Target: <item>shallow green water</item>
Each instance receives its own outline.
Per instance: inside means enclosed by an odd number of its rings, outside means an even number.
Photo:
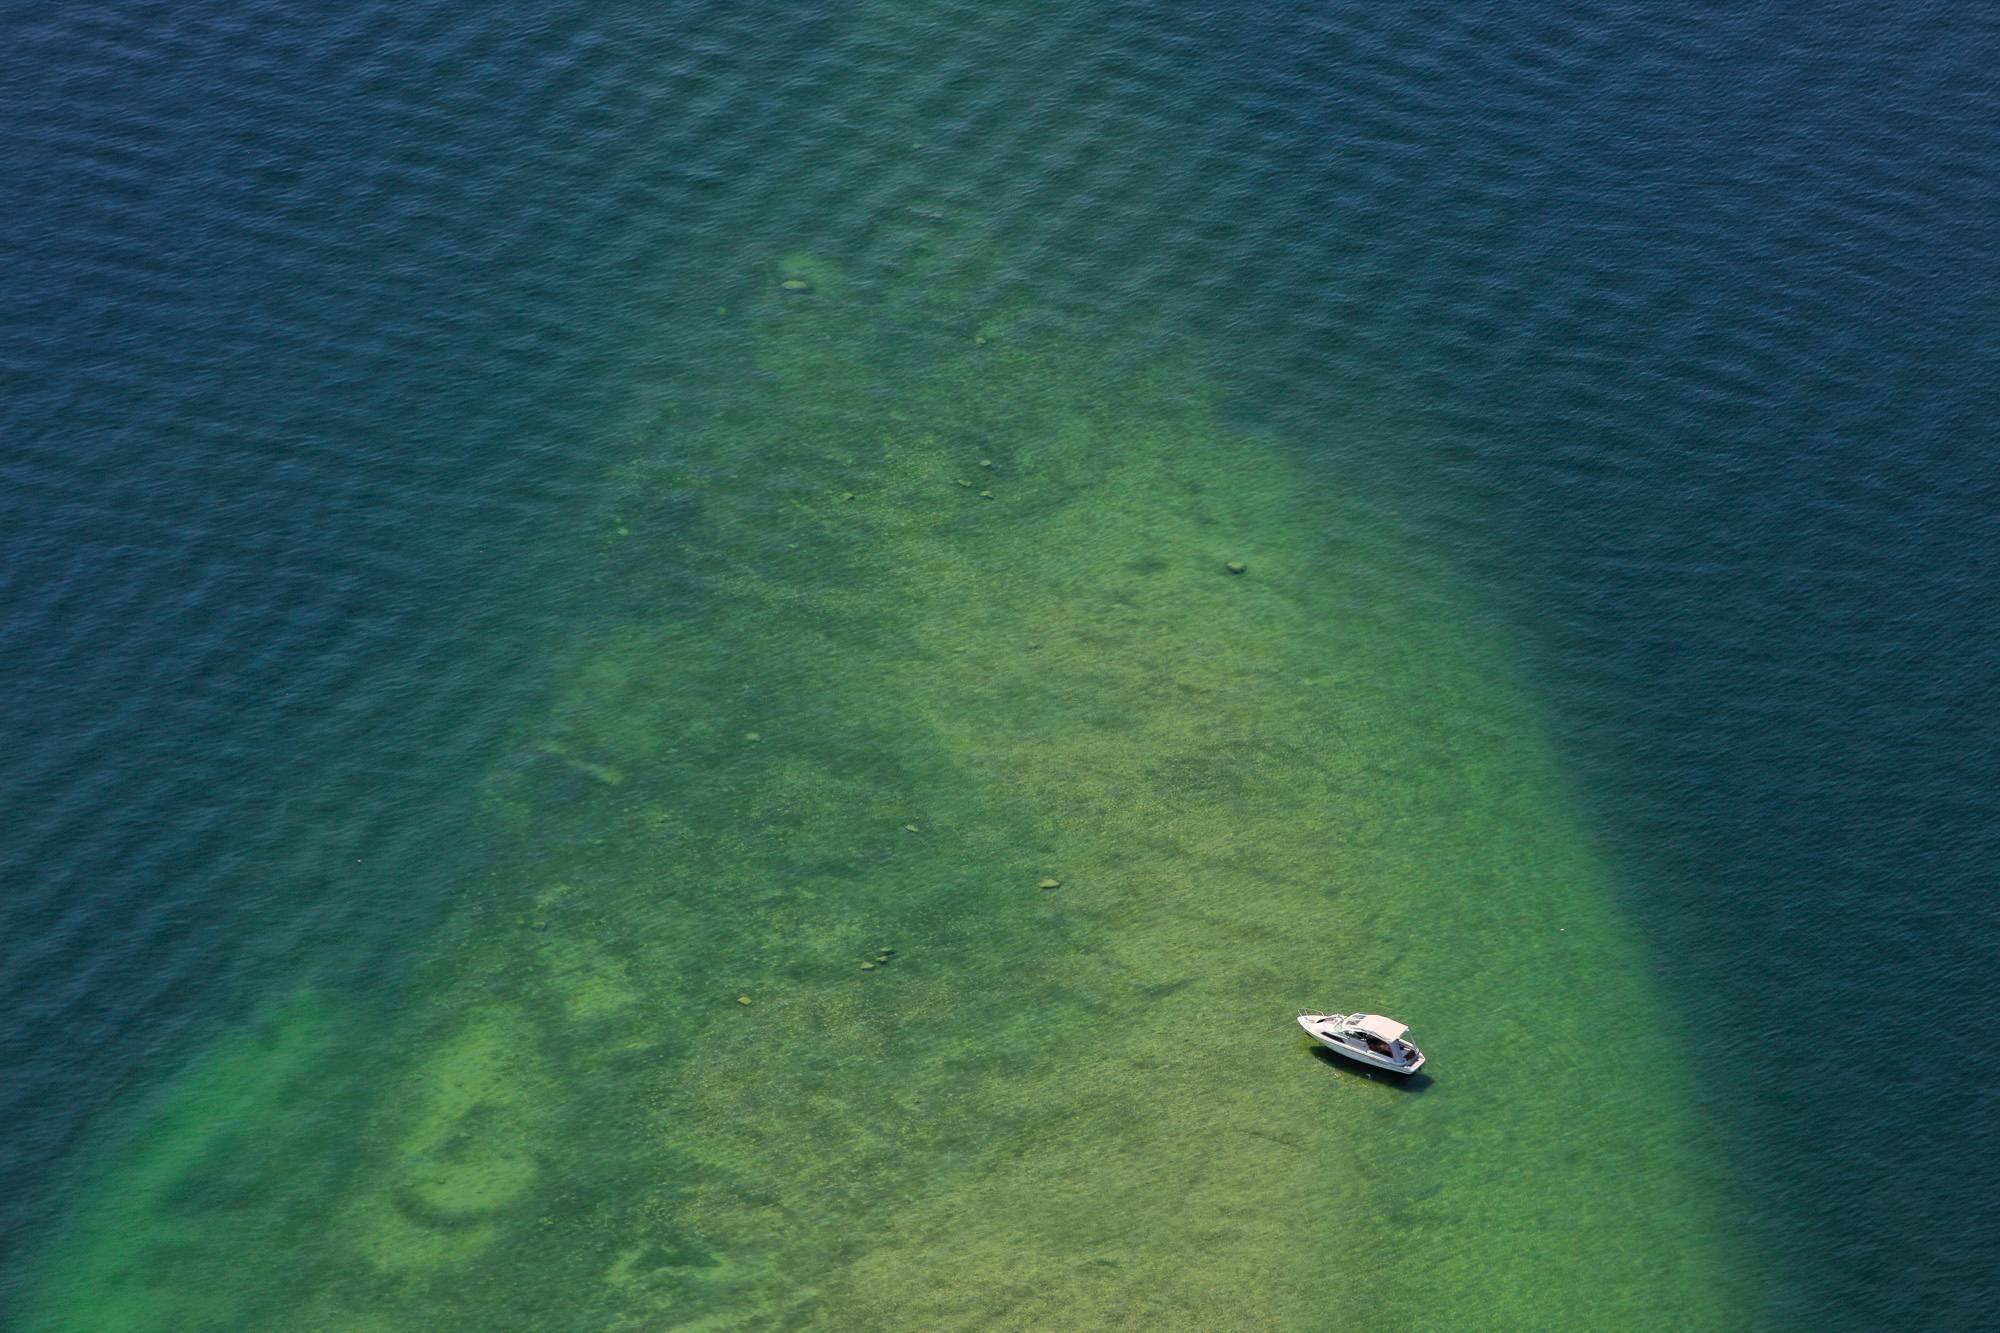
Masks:
[[[261,1030],[197,1058],[116,1148],[42,1271],[42,1328],[945,1327],[1723,1326],[1731,1297],[1730,1232],[1681,1055],[1505,631],[1365,483],[1343,484],[1335,449],[1232,427],[1190,356],[1085,339],[1029,309],[979,309],[943,287],[851,284],[836,261],[797,251],[755,273],[748,302],[673,336],[716,352],[704,394],[674,376],[630,385],[608,472],[558,560],[574,599],[554,694],[514,721],[508,758],[483,778],[485,878],[394,1020],[322,992],[275,1001]],[[1290,1020],[1296,1008],[1373,1007],[1411,1021],[1431,1066],[1407,1086],[1322,1061]]]

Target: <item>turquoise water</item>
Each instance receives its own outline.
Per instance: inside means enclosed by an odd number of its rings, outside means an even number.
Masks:
[[[1550,7],[1503,27],[1447,9],[1315,14],[869,6],[746,19],[696,9],[558,14],[528,29],[444,8],[363,9],[321,24],[246,4],[202,17],[73,14],[17,27],[6,160],[38,202],[4,224],[26,263],[9,285],[9,753],[6,930],[7,1304],[27,1327],[1891,1326],[1978,1323],[1993,1255],[1978,966],[1990,953],[1990,491],[1989,130],[1966,109],[1992,35],[1818,15],[1807,47],[1776,17],[1697,26],[1634,11]],[[1290,1013],[1353,1005],[1408,1019],[1432,1065],[1402,1086],[1316,1059]],[[1850,1058],[1852,1023],[1888,1002],[1928,1016],[1951,1055],[1914,1069]],[[1394,1255],[1398,1280],[1356,1292],[1345,1256]]]

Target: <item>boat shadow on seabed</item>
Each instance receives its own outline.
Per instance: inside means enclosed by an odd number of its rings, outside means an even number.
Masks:
[[[1342,1057],[1316,1043],[1307,1043],[1308,1052],[1322,1064],[1344,1075],[1391,1088],[1399,1092],[1417,1094],[1427,1091],[1435,1083],[1431,1076],[1421,1071],[1410,1075],[1401,1075],[1373,1069]]]

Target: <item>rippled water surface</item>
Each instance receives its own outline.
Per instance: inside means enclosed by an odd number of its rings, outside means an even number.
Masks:
[[[1458,6],[594,5],[538,13],[359,3],[333,16],[235,3],[7,8],[0,60],[1,679],[9,704],[0,789],[0,1321],[32,1329],[1755,1327],[1974,1327],[1991,1318],[2000,1253],[1994,1162],[1995,565],[1997,22],[1973,8],[1782,4],[1730,15],[1631,5]],[[1317,1057],[1292,1012],[1357,1006],[1410,1021],[1430,1065],[1398,1084]]]

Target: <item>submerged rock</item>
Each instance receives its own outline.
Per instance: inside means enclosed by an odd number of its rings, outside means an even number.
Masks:
[[[1239,561],[1230,561],[1225,564],[1225,568],[1231,575],[1240,575],[1246,572],[1247,568],[1246,563]]]

